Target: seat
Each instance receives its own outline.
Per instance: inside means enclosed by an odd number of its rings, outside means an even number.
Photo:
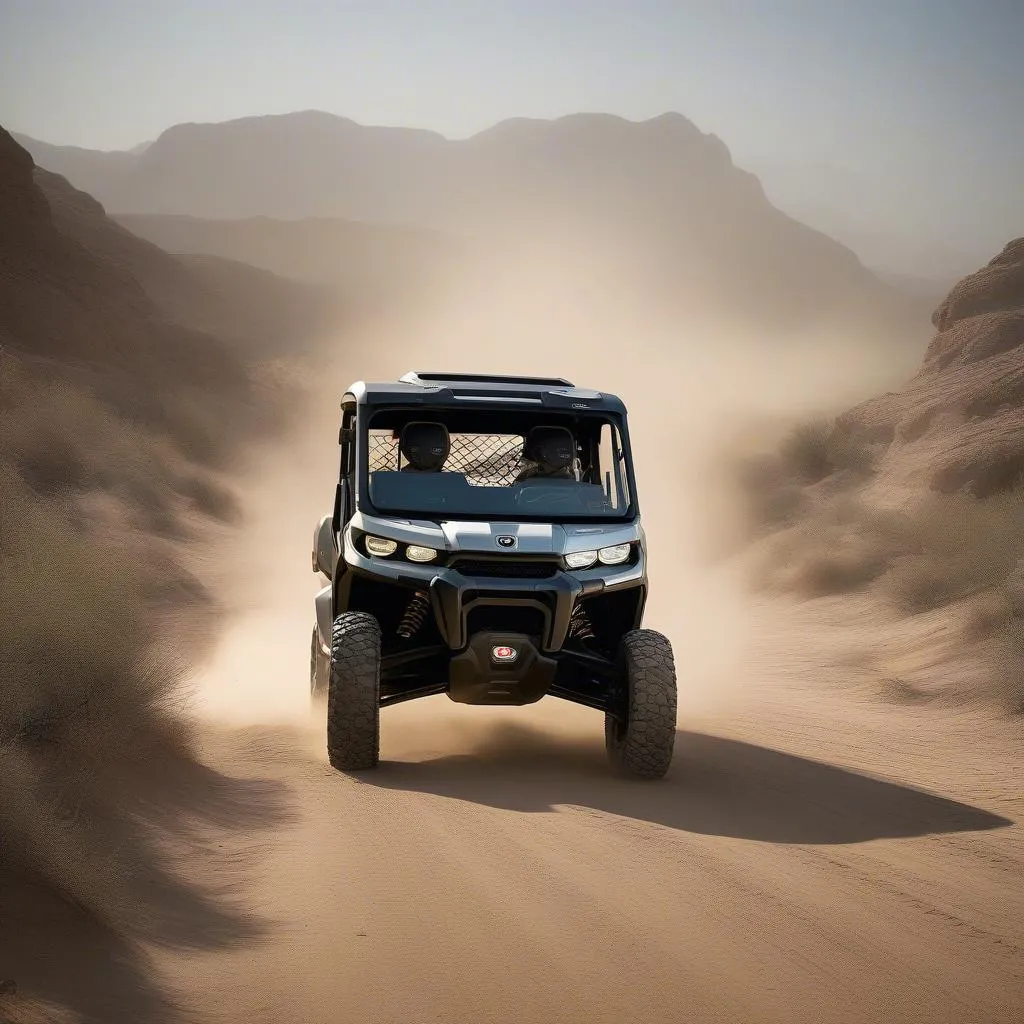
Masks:
[[[572,482],[576,480],[573,468],[576,451],[575,438],[567,428],[551,426],[539,426],[532,429],[524,442],[523,457],[527,464],[516,477],[516,482],[565,480]]]
[[[438,472],[443,468],[450,451],[450,439],[448,430],[444,424],[435,422],[417,421],[406,424],[402,429],[399,440],[399,450],[408,463],[402,468],[401,472]]]

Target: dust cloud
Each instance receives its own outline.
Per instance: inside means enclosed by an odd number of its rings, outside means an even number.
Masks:
[[[224,953],[158,958],[157,967],[184,1002],[198,992],[216,1020],[286,1021],[517,1020],[608,1020],[744,1020],[857,1022],[872,1018],[958,1020],[1006,1018],[1020,915],[1005,898],[1016,855],[1004,837],[1010,811],[1003,794],[969,789],[963,801],[937,796],[971,759],[907,719],[824,692],[783,691],[776,704],[744,707],[754,620],[736,565],[717,557],[730,530],[729,452],[783,430],[786,422],[854,402],[905,371],[850,337],[771,337],[706,317],[675,323],[637,302],[631,318],[621,302],[586,304],[549,263],[489,288],[474,280],[415,314],[381,317],[325,341],[320,358],[301,369],[307,386],[303,419],[284,444],[251,452],[246,525],[232,536],[221,590],[236,614],[213,662],[195,684],[196,707],[211,721],[285,736],[284,752],[230,736],[221,764],[232,773],[270,775],[287,786],[296,819],[261,841],[258,869],[244,881],[250,904],[275,921],[264,942]],[[628,406],[653,589],[646,620],[673,640],[680,683],[680,771],[653,787],[608,777],[600,715],[557,699],[522,708],[463,707],[439,696],[386,709],[379,770],[355,777],[326,767],[322,723],[309,716],[307,657],[317,580],[309,567],[313,524],[330,506],[337,468],[338,399],[352,379],[393,378],[410,368],[554,374],[620,394]],[[905,969],[908,913],[923,966],[908,982]],[[1009,739],[991,761],[1007,779],[1020,745]],[[907,783],[890,782],[896,750]],[[948,878],[972,880],[953,893]],[[955,920],[935,907],[961,907]],[[822,987],[815,971],[839,981]]]
[[[734,513],[725,484],[727,451],[738,436],[758,436],[794,419],[860,400],[899,376],[919,354],[880,355],[878,347],[834,329],[797,335],[762,334],[719,313],[668,316],[628,282],[622,289],[604,288],[600,269],[588,267],[585,254],[575,249],[570,266],[564,247],[546,260],[536,250],[498,267],[492,260],[412,309],[376,316],[325,339],[317,358],[297,368],[306,390],[305,414],[284,443],[255,452],[245,492],[247,523],[230,540],[223,589],[236,614],[213,661],[194,682],[195,707],[208,719],[235,724],[275,722],[308,727],[308,655],[313,617],[312,598],[321,580],[310,572],[310,546],[315,521],[330,508],[337,471],[338,400],[355,379],[391,379],[411,369],[556,375],[622,396],[629,411],[641,509],[649,544],[651,591],[645,623],[668,634],[676,650],[681,715],[694,704],[727,702],[745,642],[745,597],[731,566],[714,558]],[[390,710],[383,734],[385,749],[408,731],[411,757],[423,715],[438,716],[467,742],[493,718],[496,729],[512,721],[601,733],[592,713],[553,701],[533,709],[461,709],[441,697]]]

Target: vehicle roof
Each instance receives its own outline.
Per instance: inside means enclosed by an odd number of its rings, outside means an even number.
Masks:
[[[347,389],[346,400],[360,404],[411,404],[428,406],[466,408],[470,403],[514,406],[518,407],[535,405],[549,408],[602,411],[625,414],[625,406],[616,395],[578,387],[564,378],[490,375],[425,371],[411,371],[395,382],[356,382]]]

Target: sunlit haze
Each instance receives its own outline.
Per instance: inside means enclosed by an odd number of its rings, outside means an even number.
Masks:
[[[1024,0],[0,0],[0,1024],[379,1024],[432,1021],[448,1024],[721,1024],[1021,1024],[1024,888]]]
[[[950,262],[966,271],[1024,221],[1024,133],[1019,126],[1024,100],[1024,6],[1015,0],[895,0],[852,4],[830,0],[783,0],[770,4],[741,0],[517,0],[376,0],[372,2],[182,2],[157,6],[117,0],[8,0],[0,6],[0,121],[19,132],[51,143],[101,149],[129,148],[154,138],[173,124],[317,108],[367,123],[428,128],[452,137],[464,137],[511,116],[553,117],[581,110],[610,112],[637,120],[676,110],[727,142],[737,163],[761,175],[770,196],[791,213],[868,250],[870,260],[886,262],[887,249],[876,237],[896,215],[890,264],[909,273],[917,253],[928,254],[941,275]]]

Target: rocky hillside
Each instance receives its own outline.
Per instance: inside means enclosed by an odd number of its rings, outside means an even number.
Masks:
[[[773,455],[744,463],[743,488],[757,535],[752,579],[759,588],[813,598],[850,595],[851,601],[833,608],[848,646],[844,672],[857,665],[866,686],[888,701],[961,705],[976,702],[1024,715],[1024,239],[1016,239],[985,267],[957,283],[932,317],[937,331],[919,372],[901,388],[856,406],[834,420],[796,426]]]
[[[130,175],[137,161],[137,154],[126,151],[100,151],[71,146],[54,145],[17,133],[10,133],[13,140],[31,154],[36,164],[72,181],[77,188],[103,201],[109,198],[111,188]]]
[[[0,128],[0,673],[0,890],[5,896],[0,941],[0,1020],[177,1020],[176,1010],[154,983],[141,942],[216,947],[245,932],[246,923],[181,881],[170,853],[172,842],[187,844],[189,826],[227,811],[225,786],[197,763],[178,709],[180,682],[215,639],[219,607],[185,559],[219,524],[238,520],[231,473],[246,445],[281,424],[284,389],[262,362],[305,342],[306,310],[287,283],[250,268],[230,265],[226,280],[176,260],[108,220],[99,204],[51,174],[37,173],[30,155]]]
[[[671,315],[725,312],[763,326],[803,327],[824,322],[906,337],[913,329],[920,305],[866,270],[849,249],[781,213],[766,198],[757,178],[734,165],[726,144],[674,113],[637,123],[608,115],[578,114],[551,121],[513,119],[461,141],[418,130],[367,127],[324,113],[307,112],[210,124],[181,124],[168,130],[141,154],[91,155],[59,147],[39,147],[39,159],[74,182],[88,179],[105,205],[115,213],[174,214],[209,219],[321,217],[419,226],[470,236],[483,244],[482,260],[493,259],[494,274],[507,275],[512,251],[523,265],[587,266],[582,294],[614,290],[634,292],[646,302],[656,302]]]
[[[234,259],[194,261],[177,258],[151,242],[142,239],[108,217],[101,204],[60,176],[37,168],[34,177],[49,205],[55,227],[65,237],[102,256],[105,266],[137,280],[158,311],[184,326],[212,334],[250,355],[279,348],[286,337],[292,346],[319,333],[338,313],[326,294]]]
[[[839,418],[838,428],[871,444],[885,444],[879,468],[889,479],[923,484],[942,493],[965,490],[981,498],[1010,488],[1024,479],[1024,237],[1009,243],[988,265],[958,282],[934,313],[933,322],[939,332],[929,345],[921,371],[901,389],[864,403]]]

